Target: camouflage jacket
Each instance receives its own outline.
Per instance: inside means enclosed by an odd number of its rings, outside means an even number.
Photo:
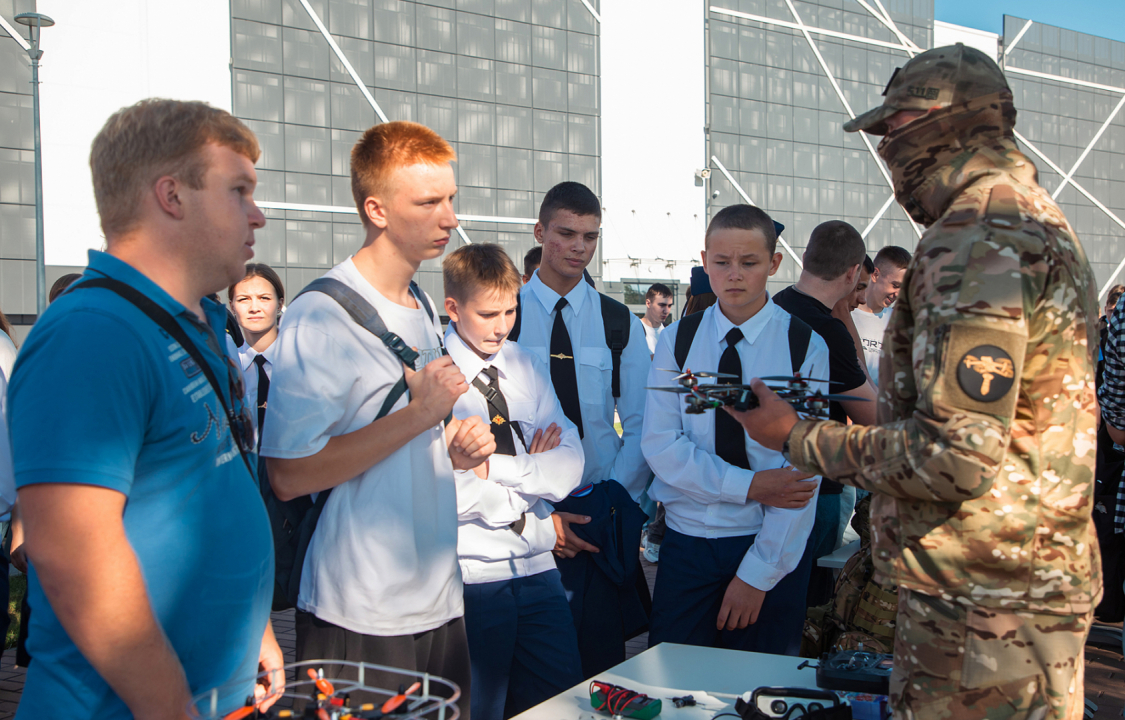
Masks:
[[[818,421],[800,421],[788,438],[795,466],[873,491],[872,522],[876,568],[882,578],[918,592],[979,606],[1053,613],[1080,613],[1091,610],[1100,593],[1100,559],[1091,517],[1096,443],[1095,363],[1097,303],[1091,269],[1071,227],[1049,195],[1036,184],[1036,169],[1002,133],[965,152],[951,156],[910,192],[920,211],[934,222],[920,240],[885,336],[880,367],[878,425],[865,427]]]

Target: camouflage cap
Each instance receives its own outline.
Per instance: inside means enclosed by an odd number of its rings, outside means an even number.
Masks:
[[[921,53],[896,70],[883,92],[884,103],[844,124],[844,130],[848,132],[864,131],[874,135],[884,135],[889,131],[884,120],[901,110],[929,110],[935,107],[946,107],[981,96],[992,94],[1009,89],[1003,73],[994,60],[979,50],[959,44],[937,48]]]

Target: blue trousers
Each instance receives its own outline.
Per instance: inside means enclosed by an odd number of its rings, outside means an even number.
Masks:
[[[815,500],[817,504],[814,525],[810,534],[801,563],[809,566],[810,572],[805,599],[805,607],[815,607],[830,601],[834,594],[835,579],[831,569],[816,566],[816,560],[833,552],[840,533],[840,510],[842,494],[818,495]]]
[[[558,570],[550,570],[532,576],[488,583],[464,585],[465,617],[471,663],[472,684],[471,713],[472,720],[502,720],[520,713],[583,681],[576,632]]]
[[[808,581],[809,564],[803,562],[766,594],[757,622],[744,629],[731,631],[716,629],[717,618],[727,588],[756,536],[706,539],[687,536],[668,527],[664,537],[653,597],[653,609],[649,635],[649,647],[665,642],[797,656],[806,614],[804,599]]]

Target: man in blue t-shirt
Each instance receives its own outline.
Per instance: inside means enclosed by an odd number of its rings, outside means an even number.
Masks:
[[[95,195],[108,252],[91,252],[87,272],[38,320],[16,362],[9,393],[14,468],[29,560],[30,650],[35,659],[27,675],[17,718],[185,718],[193,694],[220,687],[222,713],[236,709],[251,692],[264,693],[252,680],[259,671],[281,669],[283,660],[269,622],[273,567],[270,527],[257,487],[253,438],[239,377],[221,341],[226,319],[223,307],[204,297],[241,279],[264,216],[252,200],[259,147],[253,133],[229,113],[201,104],[149,99],[112,115],[93,143],[91,161]],[[273,690],[284,684],[283,673],[277,672]]]

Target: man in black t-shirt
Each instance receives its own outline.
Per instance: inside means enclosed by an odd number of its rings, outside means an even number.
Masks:
[[[803,256],[803,267],[798,283],[777,293],[773,299],[777,305],[802,320],[824,339],[829,349],[831,392],[853,395],[858,400],[829,404],[830,419],[845,422],[848,417],[856,424],[873,424],[875,419],[875,393],[859,363],[855,341],[844,322],[832,314],[832,307],[853,292],[860,277],[866,252],[862,237],[850,224],[840,221],[829,221],[815,227]],[[840,496],[843,486],[825,477],[820,486],[815,522],[802,563],[811,563],[834,550],[840,527]],[[831,574],[814,567],[811,576],[808,597],[809,605],[818,605],[830,599],[832,590]]]

